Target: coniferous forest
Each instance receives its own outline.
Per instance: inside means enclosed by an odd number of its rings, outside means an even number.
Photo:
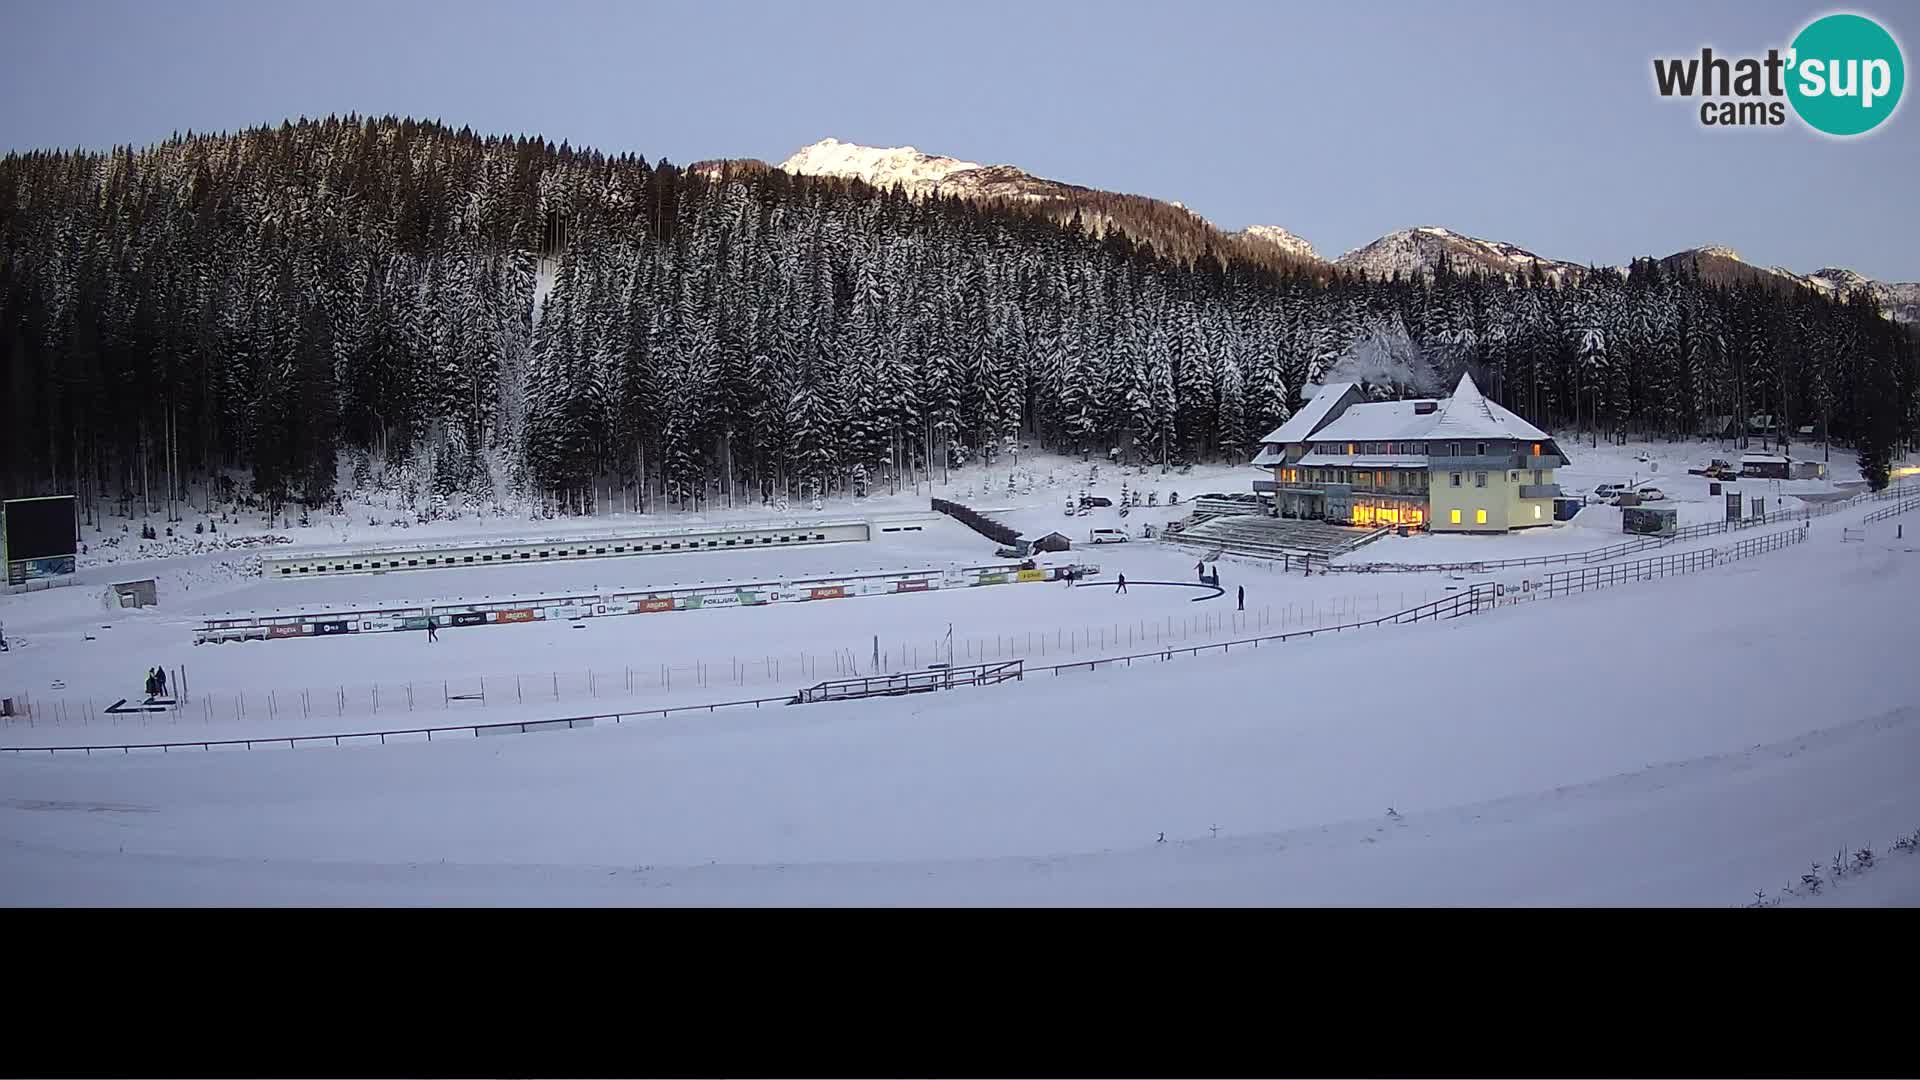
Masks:
[[[854,183],[725,165],[694,169],[407,120],[345,117],[212,136],[188,134],[144,150],[13,153],[0,162],[0,365],[4,365],[4,495],[62,492],[160,507],[196,490],[246,488],[268,503],[331,504],[340,475],[392,486],[424,505],[544,502],[560,510],[679,507],[888,489],[956,461],[993,459],[1015,444],[1173,462],[1241,458],[1361,341],[1405,340],[1433,378],[1373,392],[1431,391],[1469,369],[1488,395],[1544,428],[1606,437],[1695,438],[1715,417],[1770,414],[1789,432],[1810,425],[1878,470],[1920,431],[1915,336],[1859,294],[1842,300],[1756,282],[1719,286],[1649,258],[1561,283],[1453,274],[1369,282],[1319,267],[1220,258],[1209,245],[1133,236],[1024,205],[914,199]]]

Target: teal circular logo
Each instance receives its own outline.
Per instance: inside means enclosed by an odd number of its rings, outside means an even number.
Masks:
[[[1888,31],[1871,19],[1855,14],[1832,14],[1811,22],[1793,39],[1787,93],[1794,110],[1808,125],[1825,134],[1844,137],[1866,133],[1884,122],[1896,109],[1904,86],[1904,61],[1898,44]]]

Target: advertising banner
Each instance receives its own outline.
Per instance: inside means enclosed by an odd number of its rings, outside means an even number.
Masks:
[[[269,637],[274,639],[302,636],[304,631],[301,624],[275,624],[269,628]]]
[[[655,597],[638,601],[634,609],[638,613],[669,611],[674,608],[674,600],[670,597]]]
[[[31,581],[74,574],[76,561],[74,556],[59,556],[47,558],[16,560],[8,564],[8,583],[14,585],[21,585]]]
[[[809,590],[809,599],[818,600],[822,599],[841,598],[846,596],[845,586],[832,586],[828,587],[813,588]]]
[[[993,585],[1002,584],[1007,582],[1007,575],[1003,574],[984,574],[979,577],[977,581],[977,585]]]
[[[350,624],[343,620],[318,622],[314,624],[316,635],[324,635],[343,634],[349,632]]]
[[[403,630],[424,630],[428,628],[430,619],[425,616],[409,616],[401,619],[399,628]]]
[[[480,625],[485,622],[485,613],[479,612],[463,612],[452,614],[450,626],[467,626]]]
[[[1046,580],[1046,572],[1038,569],[1023,569],[1018,572],[1017,578],[1019,582],[1037,582]]]
[[[894,583],[895,592],[909,592],[926,591],[930,588],[928,580],[913,580],[909,581],[898,581]]]
[[[536,620],[536,612],[531,609],[510,609],[497,612],[497,622],[504,623],[528,622]]]

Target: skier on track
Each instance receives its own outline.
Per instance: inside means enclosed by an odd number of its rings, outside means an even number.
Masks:
[[[1127,590],[1126,580],[1124,574],[1119,574],[1116,593],[1125,593]]]
[[[1197,579],[1204,584],[1206,577],[1205,562],[1196,562],[1196,567]]]
[[[1243,611],[1246,609],[1244,603],[1245,597],[1244,586],[1237,587],[1237,596],[1238,610]]]

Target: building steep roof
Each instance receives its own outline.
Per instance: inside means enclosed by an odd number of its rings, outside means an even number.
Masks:
[[[1302,408],[1261,440],[1263,444],[1281,444],[1305,441],[1322,425],[1343,396],[1356,385],[1350,382],[1328,383],[1319,389],[1312,398],[1302,404]]]
[[[1433,438],[1508,438],[1528,440],[1546,439],[1550,436],[1498,404],[1487,400],[1468,374],[1463,373],[1454,393],[1445,403],[1428,437]]]

